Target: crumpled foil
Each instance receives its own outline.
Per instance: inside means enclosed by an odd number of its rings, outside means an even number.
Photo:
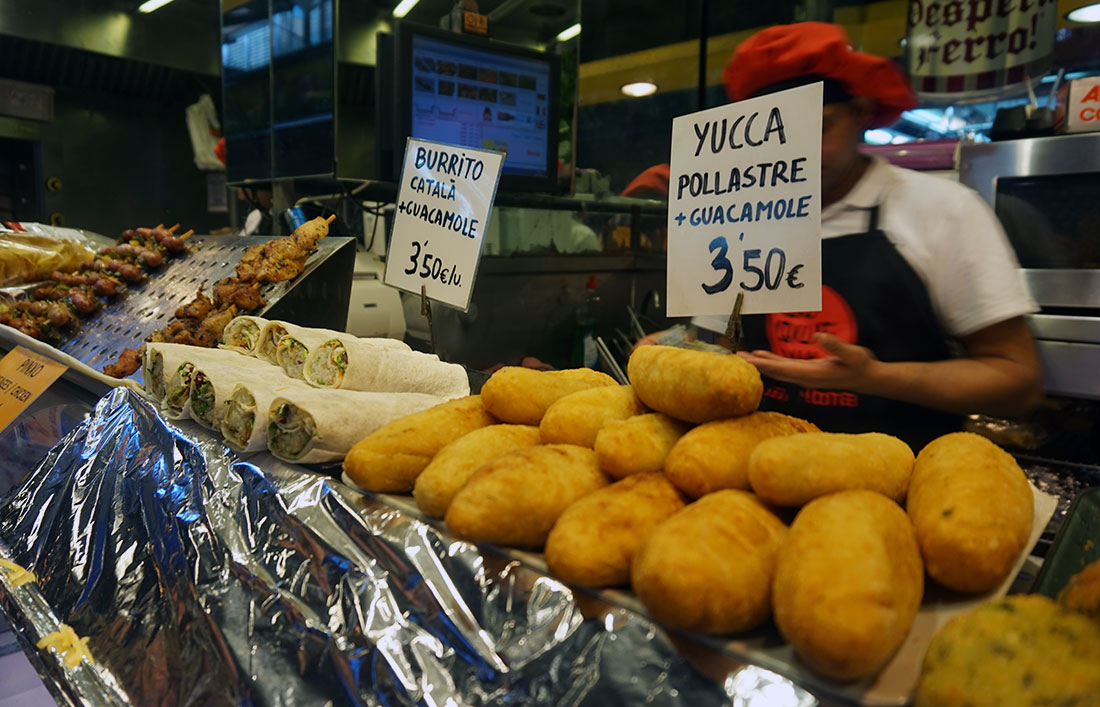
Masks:
[[[169,426],[135,393],[120,387],[100,400],[93,415],[65,437],[0,506],[0,554],[38,573],[38,584],[14,589],[0,578],[0,606],[30,643],[64,622],[89,638],[94,661],[67,670],[55,655],[41,661],[61,694],[80,704],[193,705],[480,705],[485,704],[610,705],[814,705],[815,699],[780,676],[748,666],[718,684],[687,665],[662,631],[643,616],[616,607],[583,610],[567,585],[470,544],[451,540],[432,527],[355,492],[332,479],[261,455],[246,461],[190,423]]]

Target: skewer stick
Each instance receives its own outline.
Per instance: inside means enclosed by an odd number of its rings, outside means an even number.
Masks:
[[[425,317],[429,330],[429,338],[432,353],[437,353],[436,350],[432,317],[431,303],[426,294],[426,285],[421,285],[421,316]]]
[[[326,225],[331,224],[334,220],[336,218],[336,214],[334,213],[325,219]]]
[[[194,229],[190,229],[180,236],[179,235],[180,240],[183,240],[190,236],[194,234]]]
[[[158,229],[162,229],[164,228],[164,224],[162,223],[158,223],[154,230]]]
[[[741,314],[744,300],[744,292],[738,292],[735,302],[733,310],[728,320],[725,336],[732,341],[733,351],[737,351],[742,349],[743,341],[743,326]]]
[[[180,223],[176,223],[171,227],[166,230],[170,233],[174,233],[180,226]]]

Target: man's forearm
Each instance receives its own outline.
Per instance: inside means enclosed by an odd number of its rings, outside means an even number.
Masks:
[[[873,362],[866,383],[858,392],[890,398],[923,406],[963,414],[977,413],[995,416],[1019,416],[1034,410],[1043,401],[1043,390],[1037,371],[1013,361],[994,357],[952,359],[932,362]]]

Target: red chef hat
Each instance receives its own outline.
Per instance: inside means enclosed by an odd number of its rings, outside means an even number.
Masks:
[[[905,75],[890,60],[853,50],[844,30],[839,25],[817,22],[805,22],[791,25],[778,25],[762,30],[739,45],[724,69],[722,79],[731,100],[737,101],[765,93],[777,83],[791,88],[791,80],[808,77],[836,80],[849,95],[871,97],[876,103],[869,127],[879,127],[891,124],[904,112],[917,104]]]
[[[634,178],[622,193],[623,196],[639,198],[653,198],[662,199],[667,197],[670,174],[670,164],[658,164],[650,167]]]

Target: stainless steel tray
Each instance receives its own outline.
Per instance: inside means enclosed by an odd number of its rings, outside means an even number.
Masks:
[[[124,349],[138,347],[153,331],[166,325],[178,307],[192,299],[201,288],[210,295],[209,287],[218,280],[235,274],[234,269],[248,247],[274,239],[270,237],[217,236],[193,236],[187,240],[190,252],[184,257],[169,260],[166,268],[156,272],[143,284],[131,287],[103,309],[84,320],[79,330],[55,347],[98,371],[115,360]],[[354,261],[354,238],[329,237],[318,242],[318,251],[308,259],[303,273],[295,280],[267,285],[262,291],[267,303],[258,315],[287,319],[299,324],[344,330]],[[130,377],[141,383],[141,371]]]

